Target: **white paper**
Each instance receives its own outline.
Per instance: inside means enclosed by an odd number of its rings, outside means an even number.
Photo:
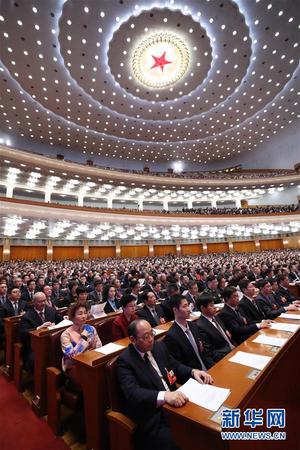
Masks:
[[[273,322],[275,323],[271,323],[271,327],[269,328],[281,331],[296,332],[299,328],[300,325],[296,324],[286,323]]]
[[[112,353],[116,352],[125,348],[123,345],[121,345],[113,343],[109,343],[105,345],[94,350],[96,351],[103,354],[108,355]]]
[[[200,311],[193,311],[192,313],[191,311],[191,316],[200,317],[201,313]]]
[[[221,308],[220,309],[224,307],[224,303],[218,303],[216,304],[213,305],[217,308]]]
[[[282,347],[287,341],[289,339],[285,338],[279,338],[268,336],[264,334],[261,334],[255,338],[252,342],[266,345]]]
[[[247,353],[249,352],[238,351],[235,355],[228,360],[229,361],[250,367],[260,370],[264,369],[264,368],[269,362],[272,358],[271,357],[257,354]]]
[[[105,314],[104,310],[106,303],[106,302],[105,303],[97,304],[91,306],[91,310],[90,311],[93,317],[97,318],[106,316],[106,312]]]
[[[283,313],[278,317],[286,319],[300,320],[300,313],[299,315],[295,314],[285,313]]]
[[[154,329],[155,333],[156,336],[166,332],[166,330],[157,328]]]
[[[49,326],[48,329],[54,329],[61,328],[67,326],[73,325],[73,322],[67,319],[65,319],[63,320],[57,324],[52,326]]]
[[[181,386],[178,390],[184,393],[188,397],[190,401],[198,405],[211,411],[217,411],[221,406],[229,395],[230,394],[230,390],[206,384],[202,384],[198,383],[195,379],[190,378],[185,384]]]

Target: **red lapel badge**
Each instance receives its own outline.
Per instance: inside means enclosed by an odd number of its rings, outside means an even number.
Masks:
[[[173,370],[171,369],[169,372],[166,367],[165,369],[167,374],[167,376],[169,383],[171,386],[176,382],[177,378]]]

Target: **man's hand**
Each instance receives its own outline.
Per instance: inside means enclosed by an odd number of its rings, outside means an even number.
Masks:
[[[207,372],[196,369],[193,369],[192,374],[195,380],[199,382],[201,384],[212,384],[213,382],[213,378]]]
[[[45,322],[41,325],[37,327],[37,331],[39,329],[48,327],[52,325],[53,324],[49,321],[47,322]]]
[[[292,302],[294,305],[300,306],[300,300],[296,300]]]
[[[295,304],[291,304],[293,305],[290,305],[286,307],[283,308],[287,311],[298,311],[299,309]]]
[[[172,406],[176,407],[180,407],[185,405],[188,401],[188,399],[185,394],[179,391],[175,391],[171,392],[167,391],[166,393],[165,391],[165,395],[164,399],[166,403]]]
[[[270,327],[271,321],[269,320],[263,320],[258,324],[259,328],[259,329],[268,328]]]

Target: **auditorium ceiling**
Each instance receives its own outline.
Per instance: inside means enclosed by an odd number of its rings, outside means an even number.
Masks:
[[[0,86],[2,95],[0,101],[1,126],[0,133],[9,137],[4,143],[13,143],[16,137],[31,141],[36,149],[47,154],[47,147],[65,155],[66,159],[73,160],[78,154],[99,164],[102,157],[114,158],[128,167],[134,162],[157,163],[177,160],[204,164],[209,162],[227,160],[254,149],[299,119],[299,48],[300,8],[296,0],[205,0],[132,1],[128,0],[46,0],[1,1],[0,14],[1,46]]]

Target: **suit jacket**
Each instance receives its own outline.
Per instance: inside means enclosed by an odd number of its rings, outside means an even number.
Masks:
[[[137,310],[136,313],[140,319],[141,318],[144,319],[148,321],[152,327],[159,325],[159,323],[156,323],[156,322],[151,312],[147,306],[145,304],[141,309]],[[164,318],[164,312],[160,305],[155,305],[155,310],[159,318]]]
[[[280,314],[285,312],[285,308],[283,307],[284,306],[280,307],[276,304],[276,302],[274,297],[272,293],[270,297],[264,296],[261,292],[256,298],[256,302],[259,307],[264,313],[266,318],[269,319],[273,319],[279,316]]]
[[[32,301],[31,297],[27,288],[22,292],[21,296],[21,300],[25,301],[26,302],[30,302]],[[34,291],[33,294],[35,293]]]
[[[224,324],[226,328],[231,334],[234,341],[238,344],[242,343],[245,340],[257,331],[258,329],[255,323],[250,324],[246,324],[242,315],[236,313],[229,305],[225,304],[222,310],[218,315]]]
[[[162,408],[156,408],[158,392],[164,390],[161,385],[160,381],[155,379],[152,372],[147,364],[131,343],[121,354],[117,361],[117,372],[123,405],[125,414],[132,418],[138,424],[138,431],[143,433],[155,429],[164,419],[164,414]],[[184,383],[190,378],[192,368],[184,365],[174,359],[167,350],[163,342],[154,342],[152,353],[157,364],[165,381],[171,390],[176,390],[175,382],[172,386],[167,378],[167,371],[173,370],[179,382]]]
[[[96,303],[102,302],[102,294],[97,292],[97,291],[94,290],[90,292],[88,296],[88,299],[91,300]]]
[[[11,317],[16,315],[15,312],[13,305],[10,300],[7,300],[5,303],[0,306],[0,319],[7,317]],[[18,315],[27,310],[28,309],[28,305],[25,301],[21,300],[18,303]]]
[[[184,364],[196,369],[203,370],[203,368],[194,349],[192,345],[187,337],[184,332],[175,321],[164,337],[164,342],[172,356],[179,361]],[[188,322],[189,328],[195,340],[200,355],[207,369],[214,365],[214,361],[212,357],[207,352],[203,346],[201,340],[199,329],[196,324],[192,322]]]
[[[225,355],[231,351],[231,349],[228,343],[225,338],[217,328],[205,317],[202,314],[196,323],[199,329],[201,339],[208,354],[210,354],[213,360],[216,362],[222,359]],[[223,330],[225,334],[226,330],[222,322],[217,315],[214,319]],[[236,344],[231,340],[232,345]]]
[[[194,297],[188,292],[185,296],[185,297],[187,300],[189,304],[193,304],[194,308],[193,306],[193,311],[198,311],[197,305],[196,302],[196,298]]]
[[[197,283],[199,292],[200,292],[204,291],[207,287],[207,286],[206,282],[202,280],[198,280]]]
[[[116,310],[113,309],[113,308],[107,300],[105,307],[104,308],[104,312],[107,314],[113,312],[114,312],[119,309],[120,309],[121,306],[119,301],[116,297],[114,300],[115,300]]]
[[[20,323],[20,332],[21,338],[27,338],[29,331],[34,330],[43,323],[41,318],[34,308],[30,308],[22,317]],[[51,307],[45,306],[45,322],[54,322],[55,324],[59,323],[63,318],[57,313],[56,309]]]
[[[288,290],[290,289],[286,289],[279,285],[278,294],[279,292],[279,297],[284,297],[286,300],[286,304],[291,304],[294,300],[298,300],[299,298],[292,295],[292,293]]]
[[[220,293],[216,288],[216,290],[212,290],[212,289],[207,288],[200,294],[203,295],[208,295],[212,298],[213,298],[215,304],[222,303],[223,303],[223,301],[222,297]]]
[[[248,323],[257,323],[262,321],[265,317],[263,311],[260,310],[258,304],[256,309],[255,305],[248,298],[244,296],[243,296],[239,303],[238,307],[238,311],[246,318]]]

